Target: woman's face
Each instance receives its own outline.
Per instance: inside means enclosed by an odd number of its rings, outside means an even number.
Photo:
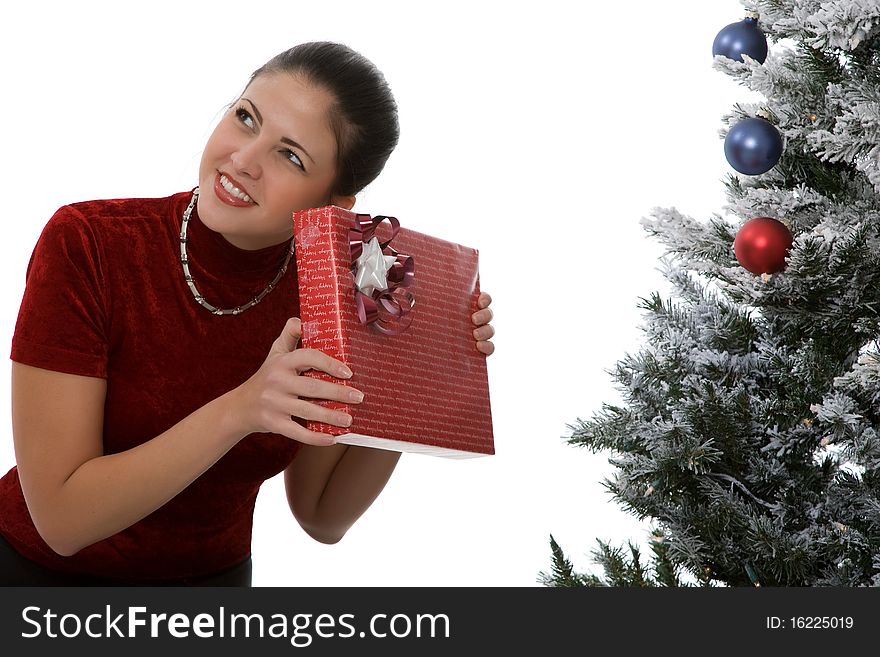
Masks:
[[[263,74],[251,82],[241,97],[224,116],[208,140],[200,164],[198,214],[205,225],[221,234],[231,243],[240,248],[252,250],[283,243],[292,236],[292,212],[333,203],[350,209],[355,197],[337,197],[330,195],[336,176],[337,144],[328,119],[333,98],[330,93],[307,82],[304,78],[284,73]]]

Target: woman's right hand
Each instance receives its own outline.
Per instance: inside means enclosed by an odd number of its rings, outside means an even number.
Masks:
[[[300,320],[289,320],[259,370],[244,383],[199,408],[156,437],[125,451],[104,454],[103,437],[107,382],[104,378],[73,375],[12,362],[12,422],[18,473],[28,508],[41,538],[58,554],[69,556],[94,543],[126,529],[167,503],[225,455],[243,436],[255,432],[274,432],[317,447],[334,444],[334,436],[309,431],[291,416],[345,426],[350,416],[302,398],[337,400],[352,404],[349,387],[300,375],[311,368],[342,378],[341,363],[317,350],[296,348],[301,333]],[[320,449],[320,455],[334,456],[330,450]]]
[[[333,400],[349,404],[359,403],[364,396],[354,388],[302,375],[306,370],[314,369],[342,379],[349,379],[353,373],[342,363],[319,350],[296,348],[302,333],[300,318],[290,318],[272,346],[264,362],[255,374],[230,393],[236,418],[241,422],[244,433],[263,432],[276,433],[307,444],[322,446],[336,444],[335,436],[310,431],[292,418],[298,418],[346,427],[351,425],[351,415],[327,408],[302,398]]]

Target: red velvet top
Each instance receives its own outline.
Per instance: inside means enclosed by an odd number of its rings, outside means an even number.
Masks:
[[[107,391],[103,432],[104,454],[122,452],[154,438],[203,405],[242,383],[258,369],[288,318],[300,313],[294,261],[277,287],[258,304],[238,316],[215,316],[197,303],[186,285],[179,256],[179,234],[184,210],[192,194],[185,192],[167,198],[90,201],[63,207],[48,221],[29,261],[25,290],[11,346],[11,360],[44,369],[107,379]],[[0,532],[23,556],[53,569],[127,579],[165,579],[210,574],[242,561],[249,556],[254,505],[261,482],[281,472],[292,460],[300,444],[275,434],[250,434],[170,502],[132,526],[67,558],[52,551],[37,533],[23,498],[16,467],[0,479]],[[274,279],[290,243],[253,251],[239,249],[205,226],[194,211],[187,232],[190,269],[199,290],[212,305],[227,308],[245,304]]]

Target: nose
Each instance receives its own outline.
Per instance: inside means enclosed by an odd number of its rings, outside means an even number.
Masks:
[[[231,162],[234,169],[233,173],[241,176],[245,176],[255,179],[260,177],[262,170],[260,162],[259,145],[258,140],[252,140],[239,146],[231,155]]]

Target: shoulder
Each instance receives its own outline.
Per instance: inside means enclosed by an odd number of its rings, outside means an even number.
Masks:
[[[75,237],[91,242],[101,242],[109,239],[131,237],[133,227],[139,233],[154,230],[166,231],[187,204],[190,192],[181,192],[170,196],[158,198],[128,198],[91,200],[78,202],[62,206],[54,213],[45,226],[41,239],[46,240],[60,239],[65,241]]]
[[[178,205],[185,205],[190,195],[190,192],[181,192],[170,196],[158,198],[131,198],[92,200],[74,203],[61,207],[53,218],[62,221],[116,224],[127,221],[140,221],[160,218],[176,215],[174,211]]]

